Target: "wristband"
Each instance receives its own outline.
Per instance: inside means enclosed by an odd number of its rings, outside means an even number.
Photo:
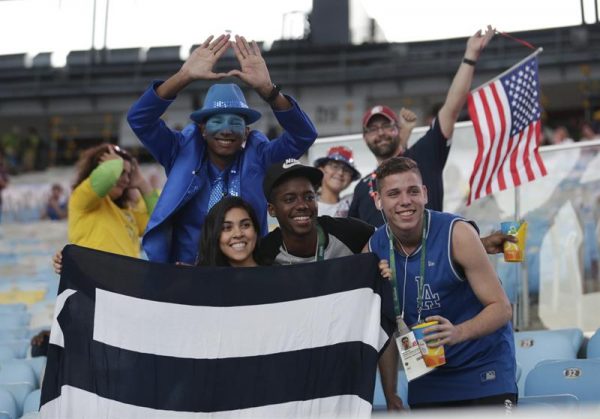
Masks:
[[[263,97],[263,100],[268,103],[271,104],[276,100],[279,95],[281,88],[278,84],[273,84],[272,89],[271,91],[267,97]]]
[[[474,60],[472,60],[467,58],[463,58],[462,62],[469,65],[474,66],[476,65],[476,61]]]

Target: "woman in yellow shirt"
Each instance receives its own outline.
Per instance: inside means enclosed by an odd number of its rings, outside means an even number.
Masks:
[[[104,144],[87,150],[82,155],[77,165],[77,173],[68,207],[68,238],[71,243],[86,247],[132,257],[140,257],[139,237],[143,234],[150,215],[156,203],[158,196],[141,173],[138,163],[125,151],[111,144]],[[140,192],[143,199],[139,199]]]

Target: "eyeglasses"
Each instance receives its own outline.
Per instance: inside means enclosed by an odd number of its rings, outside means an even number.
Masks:
[[[390,132],[396,129],[396,124],[392,123],[383,123],[385,124],[378,125],[374,125],[364,128],[363,133],[369,135],[374,134],[378,132],[381,129],[385,131]]]

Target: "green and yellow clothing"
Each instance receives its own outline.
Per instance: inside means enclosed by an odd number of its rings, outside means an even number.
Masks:
[[[139,238],[143,233],[158,198],[156,191],[138,202],[134,208],[121,208],[115,204],[108,194],[119,178],[123,169],[123,161],[119,159],[107,161],[101,164],[93,171],[91,175],[75,188],[69,200],[68,237],[71,243],[86,247],[132,257],[140,257],[140,245]]]

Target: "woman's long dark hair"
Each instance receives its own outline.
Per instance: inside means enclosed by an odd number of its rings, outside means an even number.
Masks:
[[[256,214],[252,206],[240,197],[232,196],[226,196],[211,208],[205,219],[202,229],[199,251],[199,259],[197,265],[202,266],[231,266],[227,258],[221,250],[219,245],[225,217],[228,211],[234,208],[239,208],[245,210],[249,215],[257,236],[256,246],[252,253],[255,262],[260,265],[259,254],[260,228]]]

